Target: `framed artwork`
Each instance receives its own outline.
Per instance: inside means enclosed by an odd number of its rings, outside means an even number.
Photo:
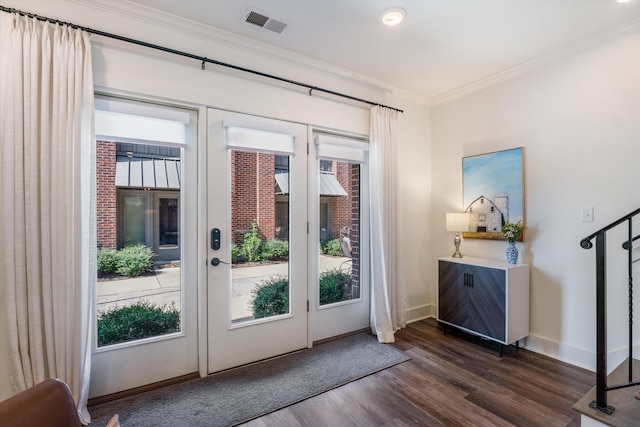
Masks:
[[[521,220],[524,227],[524,148],[511,149],[463,158],[463,201],[464,211],[470,214],[470,231],[462,233],[464,238],[503,240],[501,228],[506,222],[516,223]]]

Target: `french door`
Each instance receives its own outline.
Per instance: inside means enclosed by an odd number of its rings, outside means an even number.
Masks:
[[[308,347],[307,284],[307,126],[212,109],[208,109],[207,171],[207,302],[208,372],[215,372]]]
[[[314,149],[308,159],[309,180],[310,242],[309,274],[310,290],[310,341],[316,341],[368,328],[370,307],[369,264],[369,197],[368,142],[362,139],[318,132],[313,134]],[[314,247],[321,250],[312,251]]]
[[[93,357],[91,398],[199,371],[215,372],[309,347],[312,342],[368,327],[369,314],[367,144],[361,140],[314,134],[304,125],[202,107],[199,118],[206,121],[207,130],[197,135],[196,112],[187,112],[181,126],[186,127],[185,141],[168,147],[161,132],[148,137],[147,143],[129,143],[130,139],[143,140],[141,135],[126,136],[142,126],[129,127],[123,136],[116,131],[103,134],[111,142],[105,143],[105,170],[113,171],[100,201],[115,200],[116,207],[105,220],[104,238],[119,249],[129,243],[144,242],[162,259],[153,276],[98,282],[98,314],[129,304],[142,298],[153,298],[153,303],[176,305],[181,317],[178,328],[168,333],[125,342],[97,344]],[[322,247],[330,241],[334,252],[325,254]],[[164,181],[149,181],[149,176],[166,176]],[[179,181],[170,177],[173,170],[179,171]],[[157,299],[166,294],[171,300]],[[198,263],[206,261],[205,271]]]
[[[98,224],[97,243],[99,248],[98,269],[110,264],[102,261],[100,255],[121,253],[118,263],[128,268],[123,272],[99,274],[96,292],[96,309],[94,321],[97,331],[92,358],[90,399],[197,372],[198,368],[198,313],[197,309],[199,213],[198,208],[198,111],[109,97],[96,97],[96,143]],[[126,273],[139,263],[135,253],[153,252],[153,266],[146,272]],[[124,258],[121,251],[132,246],[144,248]],[[147,322],[137,322],[141,318]]]

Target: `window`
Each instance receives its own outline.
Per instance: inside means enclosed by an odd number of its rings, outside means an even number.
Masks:
[[[180,158],[180,148],[176,147],[128,143],[117,142],[116,145],[116,153],[121,154],[131,155],[140,154],[164,158]]]
[[[288,173],[289,171],[289,156],[276,155],[275,158],[275,172],[276,174],[281,173]]]
[[[333,170],[333,161],[329,160],[320,159],[319,168],[321,173],[322,172],[330,172],[330,174]]]

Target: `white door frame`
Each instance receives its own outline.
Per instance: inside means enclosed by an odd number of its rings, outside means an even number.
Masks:
[[[306,195],[307,189],[306,159],[307,155],[307,127],[303,125],[209,108],[208,113],[207,171],[208,195],[208,223],[205,227],[207,240],[206,252],[208,281],[207,290],[207,354],[208,363],[207,372],[215,372],[301,349],[307,346],[307,205]],[[254,141],[261,141],[269,136],[263,134],[271,134],[275,139],[288,138],[293,153],[290,158],[289,206],[290,210],[289,243],[289,313],[278,316],[244,322],[231,322],[231,244],[230,169],[230,147],[237,150],[283,154],[282,150],[274,148],[278,143],[255,146]],[[233,147],[228,146],[231,140],[225,136],[231,129],[263,132],[259,137],[250,136],[244,137]],[[221,231],[220,250],[211,249],[210,230],[218,227]],[[217,258],[222,262],[215,266],[211,265],[212,258]],[[275,182],[273,182],[274,198],[275,204]]]
[[[199,183],[198,170],[195,166],[198,162],[198,149],[202,142],[202,134],[198,132],[198,111],[186,106],[161,107],[151,105],[151,110],[179,110],[179,114],[188,121],[186,138],[188,143],[183,147],[181,160],[182,174],[180,229],[182,242],[194,242],[194,244],[181,244],[181,332],[97,348],[97,337],[94,337],[92,356],[91,385],[88,397],[94,398],[197,372],[199,360],[197,351],[199,339],[198,328],[198,242],[199,209],[190,207],[198,205]],[[127,108],[141,108],[140,115],[144,117],[148,102],[144,101],[125,101],[113,98],[117,102],[124,102]],[[95,314],[92,321],[95,332],[97,323]]]
[[[370,285],[369,204],[368,142],[361,137],[355,137],[347,135],[329,135],[332,139],[332,145],[320,155],[316,137],[323,132],[309,129],[309,140],[313,142],[308,159],[309,188],[308,192],[310,225],[309,242],[309,346],[320,340],[368,328],[370,324]],[[349,162],[360,163],[360,298],[323,306],[319,306],[319,259],[318,254],[319,232],[319,158]]]
[[[211,178],[209,164],[211,144],[208,140],[210,110],[204,106],[191,106],[193,117],[197,119],[197,128],[193,125],[189,140],[194,142],[185,153],[183,164],[190,163],[190,168],[183,168],[185,186],[192,186],[193,195],[188,197],[181,191],[181,207],[189,207],[181,212],[182,250],[182,259],[194,259],[193,268],[182,268],[183,307],[192,305],[184,332],[167,337],[157,337],[140,342],[118,345],[94,351],[92,377],[92,385],[100,384],[90,390],[90,397],[96,397],[139,386],[140,382],[132,381],[139,373],[138,368],[153,367],[156,373],[146,377],[145,384],[172,378],[196,371],[204,378],[211,370],[208,365],[210,340],[208,332],[212,320],[209,315],[208,302],[210,297],[208,276],[212,268],[209,263],[211,256],[209,237],[209,214],[207,188]],[[317,254],[318,231],[316,226],[309,225],[310,234],[304,234],[305,257],[303,278],[307,284],[307,298],[317,292]],[[316,218],[318,213],[317,198],[309,193],[312,184],[305,183],[301,192],[308,215],[291,215],[292,220],[291,229],[307,227],[307,218]],[[187,339],[185,333],[189,336],[190,344],[178,352],[191,360],[186,369],[166,362],[166,354],[175,353],[174,342]],[[303,313],[306,319],[303,347],[311,347],[315,341],[312,327],[323,323],[315,313],[306,314],[306,297]],[[308,177],[317,175],[317,167],[311,170],[308,166],[316,160],[309,157],[297,156],[304,161]],[[368,275],[362,282],[363,293],[360,297],[369,304],[369,294],[364,292],[364,287],[368,288]],[[305,139],[312,141],[312,129],[304,125],[296,125],[305,127]],[[362,257],[361,262],[362,270],[368,272],[367,260]],[[123,358],[112,356],[118,352],[127,355]],[[186,284],[194,284],[190,291],[185,291]],[[362,247],[361,253],[368,253],[368,247]],[[100,381],[94,381],[93,374],[100,376]],[[260,122],[261,118],[247,116]],[[363,215],[362,221],[368,220],[368,216]],[[366,198],[360,201],[367,206]],[[111,375],[115,371],[119,372],[118,376]],[[192,243],[185,246],[187,239]],[[347,309],[350,304],[342,304]],[[362,177],[369,176],[363,172]]]

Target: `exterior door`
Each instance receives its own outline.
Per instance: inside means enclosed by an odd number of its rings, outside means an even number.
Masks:
[[[275,356],[307,347],[307,166],[307,126],[216,110],[208,109],[207,176],[207,216],[208,372],[214,372]]]
[[[317,341],[343,334],[361,330],[369,327],[370,300],[369,295],[369,225],[368,172],[368,143],[362,140],[335,135],[314,133],[314,155],[309,156],[309,194],[311,218],[310,247],[321,248],[311,254],[309,262],[311,342]]]
[[[154,195],[154,210],[153,221],[154,225],[153,236],[154,240],[153,247],[159,261],[170,262],[180,259],[180,249],[179,228],[180,220],[180,200],[179,193],[173,192],[161,192]]]
[[[197,111],[99,96],[96,102],[96,129],[98,221],[97,233],[99,274],[97,283],[95,321],[97,331],[92,359],[90,399],[198,372],[197,294],[198,274],[198,152]],[[170,264],[158,258],[164,249],[171,251]],[[153,253],[150,267],[145,254]],[[165,135],[176,135],[169,141]],[[144,271],[135,269],[144,264]],[[111,265],[117,269],[105,271]]]

